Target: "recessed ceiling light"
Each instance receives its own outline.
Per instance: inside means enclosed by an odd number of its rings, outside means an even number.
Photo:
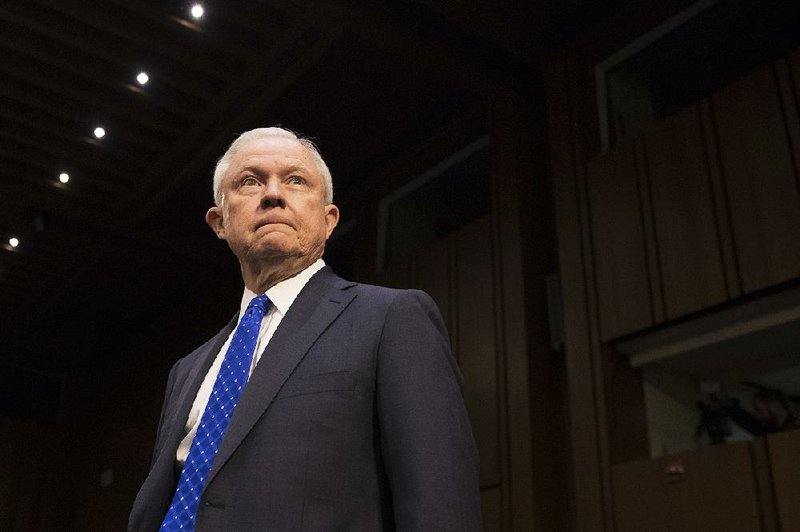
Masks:
[[[69,181],[70,177],[67,172],[63,172],[59,174],[59,180],[60,182],[65,184]]]
[[[200,19],[204,14],[204,10],[203,6],[199,4],[196,4],[192,6],[191,10],[191,14],[194,19]]]
[[[11,237],[8,241],[9,245],[14,248],[18,247],[18,246],[20,243],[19,239],[15,237]]]
[[[137,77],[136,78],[137,82],[141,85],[145,85],[149,81],[149,77],[147,73],[142,71],[143,72],[138,73]]]
[[[94,136],[99,139],[104,137],[106,133],[103,127],[96,127],[93,132]]]

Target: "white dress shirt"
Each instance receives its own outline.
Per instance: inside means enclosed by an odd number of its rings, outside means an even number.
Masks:
[[[271,303],[261,324],[253,359],[250,369],[250,376],[281,321],[302,289],[314,274],[326,265],[321,258],[317,261],[293,277],[280,282],[265,292]],[[181,468],[184,464],[212,390],[215,381],[235,331],[234,328],[214,360],[199,389],[185,424],[185,436],[177,447],[176,460]],[[240,306],[239,319],[240,321],[250,301],[258,295],[245,287]]]

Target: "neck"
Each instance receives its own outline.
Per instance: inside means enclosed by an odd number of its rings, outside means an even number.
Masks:
[[[316,261],[317,257],[310,259],[307,257],[301,257],[297,258],[287,258],[277,263],[260,263],[254,264],[240,261],[242,276],[245,286],[257,295],[263,294],[269,289],[282,281],[290,278],[298,274]]]

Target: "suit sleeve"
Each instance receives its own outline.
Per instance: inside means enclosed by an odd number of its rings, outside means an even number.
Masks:
[[[426,293],[418,291],[404,291],[399,293],[388,310],[381,338],[376,367],[377,379],[376,387],[382,456],[392,497],[396,530],[401,531],[434,530],[441,531],[473,531],[481,529],[478,455],[461,392],[459,371],[452,356],[444,324],[435,304]]]

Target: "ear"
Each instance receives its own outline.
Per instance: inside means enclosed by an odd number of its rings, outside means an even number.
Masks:
[[[206,222],[218,238],[225,240],[225,232],[223,220],[223,213],[221,208],[217,206],[212,206],[207,212],[205,216]]]
[[[339,220],[339,208],[332,204],[329,204],[324,207],[325,209],[325,214],[327,230],[327,234],[326,238],[330,237]]]

